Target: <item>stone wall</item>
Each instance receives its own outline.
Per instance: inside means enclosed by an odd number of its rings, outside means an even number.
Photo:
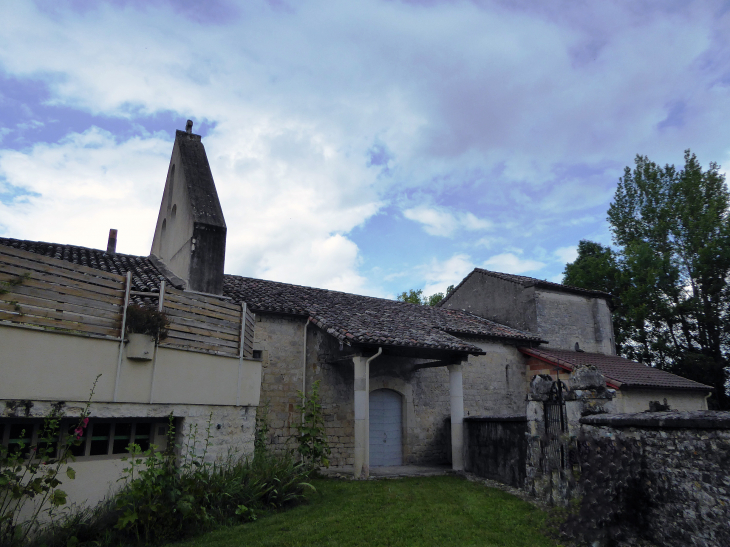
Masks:
[[[305,319],[296,317],[256,314],[253,349],[262,352],[262,379],[260,405],[267,406],[270,434],[269,443],[276,453],[296,447],[291,441],[296,432],[294,428],[299,419],[299,414],[295,406],[300,402],[296,391],[302,389],[302,359]]]
[[[447,309],[461,309],[514,328],[531,332],[537,332],[537,320],[534,287],[525,287],[521,284],[486,274],[475,272],[466,278],[456,291],[451,293],[442,306]]]
[[[197,439],[196,451],[201,454],[206,437],[206,430],[210,422],[210,437],[206,458],[207,462],[222,461],[229,457],[243,457],[252,455],[256,415],[256,408],[219,405],[153,404],[131,403],[91,403],[90,410],[90,418],[159,418],[159,423],[166,423],[170,413],[174,416],[177,429],[176,442],[182,446],[188,442],[191,432],[195,431]],[[36,401],[3,401],[3,405],[0,409],[0,418],[41,418],[47,416],[54,408],[63,417],[78,417],[86,404],[82,402]]]
[[[330,459],[331,465],[336,467],[353,465],[354,431],[353,383],[354,377],[352,359],[347,357],[355,352],[348,346],[340,348],[337,341],[301,317],[258,313],[256,317],[254,336],[254,350],[262,351],[262,371],[261,404],[267,407],[269,429],[269,445],[275,453],[296,449],[297,426],[302,418],[297,406],[302,401],[298,393],[304,389],[309,392],[316,381],[320,382],[320,400],[323,407],[326,431],[332,453]],[[304,334],[305,324],[307,329],[306,366],[304,359]]]
[[[412,386],[415,418],[413,427],[409,434],[407,441],[410,445],[408,459],[403,463],[414,464],[439,464],[451,461],[450,408],[449,373],[445,367],[423,368],[409,375],[405,378]]]
[[[306,385],[308,391],[316,380],[320,382],[320,393],[329,445],[332,451],[330,459],[331,465],[337,467],[354,465],[354,372],[352,359],[347,356],[354,353],[353,348],[346,346],[340,349],[338,341],[315,326],[310,324],[308,328],[307,367]]]
[[[526,437],[527,429],[527,420],[524,416],[500,416],[468,417],[464,419],[465,459],[465,470],[487,478],[497,480],[515,487],[523,487],[525,480],[527,445]]]
[[[668,412],[590,416],[581,419],[581,432],[578,438],[581,471],[578,483],[582,497],[578,513],[566,524],[566,531],[580,539],[601,544],[642,538],[664,546],[711,546],[730,545],[730,412],[695,411],[691,412]]]
[[[537,322],[536,334],[549,341],[549,349],[574,350],[576,341],[584,351],[610,355],[615,354],[615,348],[611,314],[606,299],[541,289],[535,291]]]
[[[476,345],[486,352],[485,355],[470,356],[463,369],[464,403],[464,416],[503,415],[524,415],[527,387],[525,358],[514,346],[475,339],[463,338],[472,344]]]

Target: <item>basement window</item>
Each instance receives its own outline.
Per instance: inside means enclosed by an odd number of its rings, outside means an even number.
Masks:
[[[133,418],[111,419],[95,419],[91,418],[79,439],[80,443],[71,445],[69,452],[76,460],[118,458],[129,454],[128,447],[133,443],[138,445],[143,453],[154,444],[159,449],[164,449],[167,440],[166,436],[168,424],[162,419],[137,419]],[[62,419],[59,430],[61,438],[57,435],[44,441],[44,421],[40,419],[0,419],[0,443],[11,453],[20,453],[25,459],[32,453],[42,453],[46,445],[51,448],[47,455],[51,459],[59,456],[59,448],[72,441],[76,436],[75,430],[79,422],[74,419]]]

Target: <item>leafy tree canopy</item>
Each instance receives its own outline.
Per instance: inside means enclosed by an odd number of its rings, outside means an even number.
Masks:
[[[415,290],[411,289],[404,292],[397,296],[398,301],[422,305],[436,306],[445,296],[443,292],[435,293],[429,296],[424,296],[422,289]],[[447,289],[446,294],[448,294],[454,290],[454,285],[450,285]]]
[[[614,323],[618,349],[623,356],[641,361],[715,387],[715,393],[710,402],[717,408],[730,409],[726,387],[730,348],[730,197],[724,178],[715,162],[704,171],[695,155],[686,150],[684,168],[678,169],[671,165],[659,166],[644,156],[636,156],[634,169],[626,168],[607,213],[616,250],[588,241],[580,241],[577,260],[565,267],[563,284],[610,292],[615,296]]]

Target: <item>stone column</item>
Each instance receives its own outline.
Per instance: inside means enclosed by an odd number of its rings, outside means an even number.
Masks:
[[[463,401],[462,364],[456,364],[454,365],[448,365],[450,384],[451,435],[452,455],[452,469],[456,471],[464,471],[463,440],[463,429],[464,407]]]
[[[355,434],[354,479],[367,479],[369,475],[369,367],[368,358],[361,356],[353,357],[354,365],[354,394]]]

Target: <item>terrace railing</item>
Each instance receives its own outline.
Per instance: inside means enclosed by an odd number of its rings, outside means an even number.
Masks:
[[[225,298],[168,288],[163,283],[160,292],[136,293],[130,290],[131,278],[9,247],[0,246],[0,320],[1,324],[72,334],[123,340],[122,324],[130,294],[141,297],[147,302],[156,299],[170,320],[169,336],[159,344],[164,347],[242,358],[252,358],[254,317],[245,304],[235,303]]]

